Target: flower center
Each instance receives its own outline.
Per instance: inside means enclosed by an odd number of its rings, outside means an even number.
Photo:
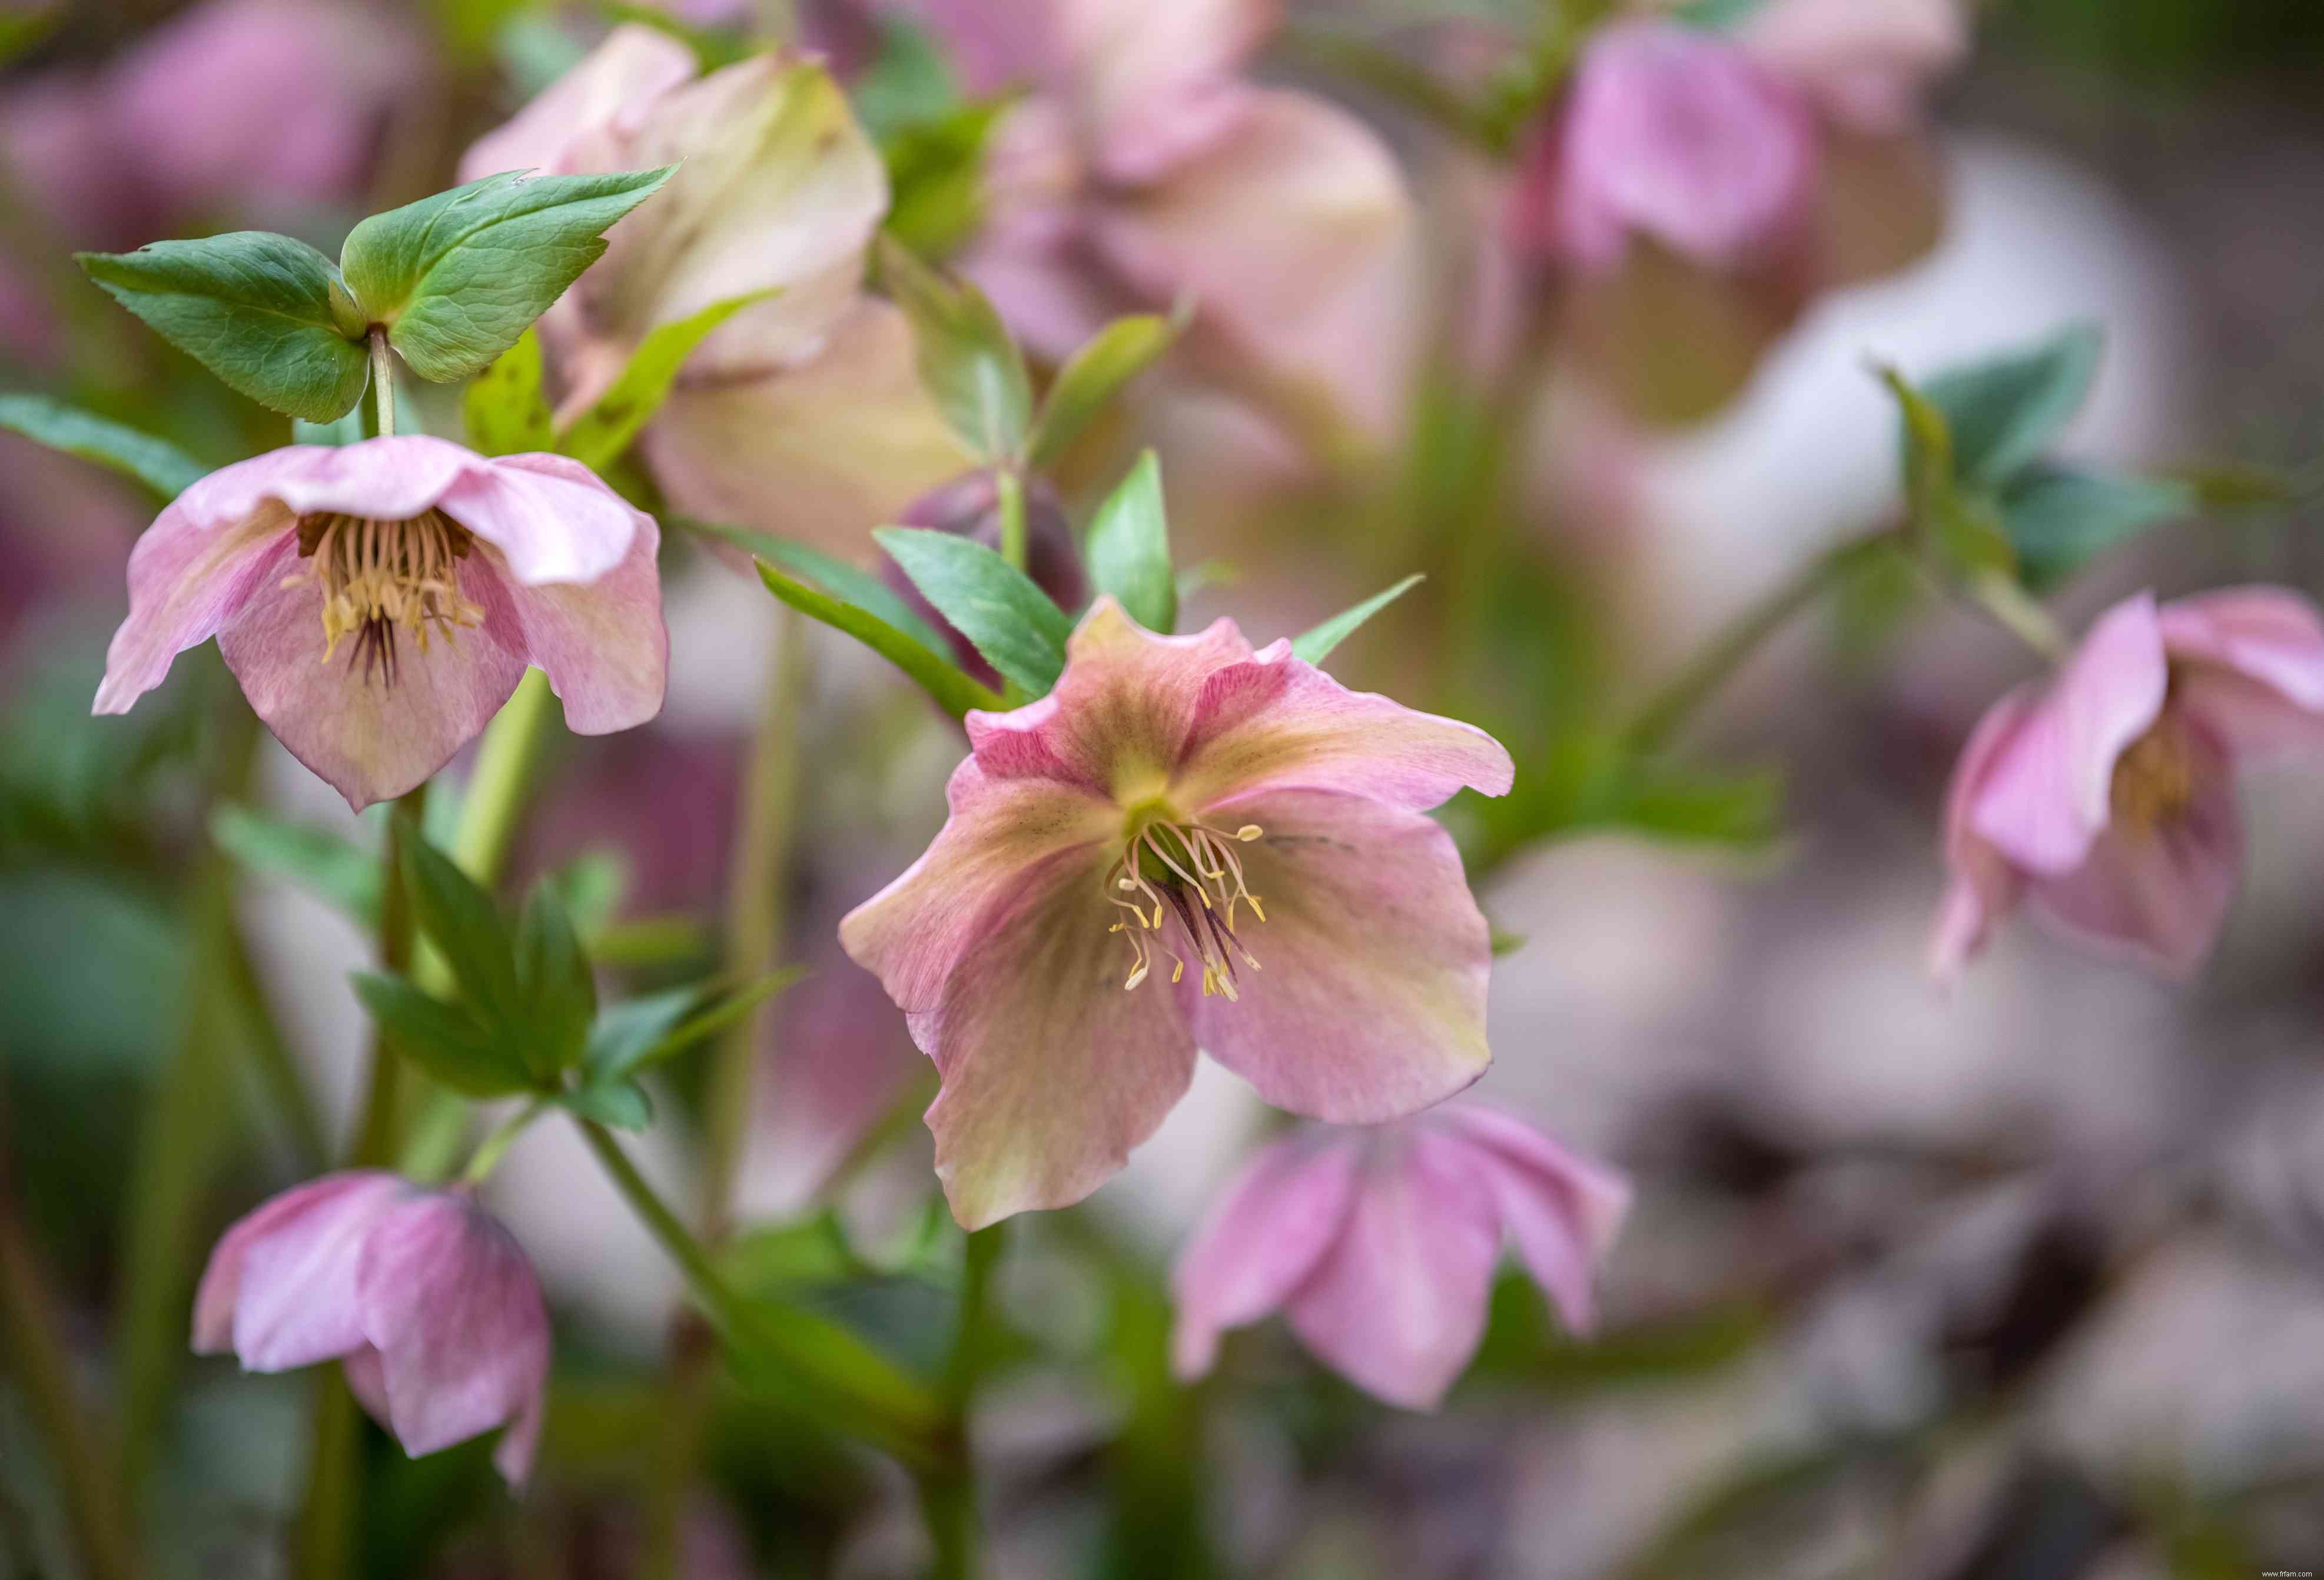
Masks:
[[[2193,800],[2197,767],[2184,730],[2167,709],[2149,731],[2132,744],[2117,760],[2110,785],[2110,806],[2114,818],[2137,833],[2149,832],[2181,815]]]
[[[309,514],[298,522],[299,553],[313,565],[281,584],[287,588],[310,581],[319,584],[326,663],[344,639],[354,638],[350,667],[360,658],[366,681],[376,673],[391,687],[398,678],[398,633],[409,632],[426,652],[431,626],[440,627],[448,641],[456,628],[480,625],[485,611],[460,595],[456,564],[472,551],[472,534],[436,510],[414,519],[392,522],[336,514]]]
[[[1266,920],[1260,899],[1250,892],[1235,845],[1261,837],[1261,828],[1248,824],[1231,833],[1162,810],[1133,810],[1123,850],[1103,878],[1108,900],[1127,914],[1109,929],[1125,935],[1134,955],[1124,989],[1135,989],[1148,976],[1156,950],[1173,957],[1173,983],[1182,979],[1187,962],[1160,938],[1168,915],[1174,913],[1201,963],[1203,994],[1238,999],[1236,960],[1256,971],[1259,966],[1234,932],[1236,907],[1248,903],[1259,922]]]

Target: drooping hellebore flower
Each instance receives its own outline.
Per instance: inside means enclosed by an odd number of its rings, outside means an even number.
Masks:
[[[1213,1365],[1221,1333],[1281,1309],[1305,1346],[1334,1370],[1390,1404],[1433,1409],[1471,1358],[1483,1334],[1494,1271],[1505,1237],[1571,1331],[1586,1334],[1593,1324],[1592,1274],[1628,1213],[1630,1187],[1617,1172],[1564,1149],[1507,1113],[1459,1103],[1383,1130],[1296,1133],[1265,1147],[1226,1189],[1183,1252],[1174,1277],[1178,1309],[1173,1340],[1174,1367],[1183,1380],[1203,1375]]]
[[[245,1370],[272,1373],[338,1358],[355,1398],[416,1458],[506,1424],[493,1463],[512,1486],[527,1478],[538,1446],[550,1352],[549,1328],[537,1274],[515,1238],[465,1193],[427,1189],[392,1173],[355,1170],[330,1174],[272,1198],[233,1224],[216,1245],[195,1297],[192,1344],[198,1354],[235,1353]]]
[[[1197,1046],[1243,1076],[1274,1105],[1336,1123],[1370,1123],[1410,1114],[1470,1085],[1489,1063],[1483,1015],[1490,940],[1449,835],[1423,813],[1465,787],[1500,795],[1514,774],[1508,753],[1480,729],[1346,689],[1278,642],[1256,653],[1230,620],[1183,638],[1146,632],[1107,596],[1083,618],[1052,695],[1010,713],[967,715],[972,753],[949,781],[947,824],[916,864],[842,922],[842,943],[905,1011],[943,1086],[927,1117],[953,1211],[972,1229],[1022,1210],[1068,1206],[1097,1188],[1158,1124],[1190,1083]]]
[[[113,639],[94,712],[122,713],[164,679],[175,655],[214,636],[253,708],[288,750],[359,809],[420,784],[488,724],[531,664],[545,670],[575,732],[601,735],[641,725],[661,707],[668,653],[656,562],[659,529],[575,460],[546,453],[487,458],[446,440],[410,434],[340,446],[290,446],[222,469],[189,486],[139,540],[128,560],[129,614]]]
[[[2211,592],[2160,606],[2144,592],[2107,610],[2053,679],[2011,692],[1981,719],[1953,772],[1943,842],[1951,877],[1932,941],[1932,971],[1949,982],[2022,894],[2070,935],[2176,978],[2193,974],[2218,933],[2239,877],[2243,844],[2229,770],[2238,757],[2290,744],[2324,743],[2324,624],[2309,601],[2284,589],[2257,587]]]

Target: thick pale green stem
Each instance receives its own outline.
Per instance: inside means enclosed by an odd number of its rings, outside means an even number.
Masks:
[[[1987,573],[1971,583],[1968,590],[1969,600],[1978,609],[2050,663],[2061,662],[2071,647],[2049,612],[2013,578],[1999,573]]]
[[[997,500],[1001,523],[1000,553],[1011,567],[1022,571],[1027,564],[1028,530],[1023,482],[1011,467],[1003,467],[996,472]]]
[[[480,1185],[488,1178],[515,1140],[551,1105],[549,1098],[534,1099],[489,1134],[476,1150],[461,1176],[462,1183],[472,1187]]]
[[[396,431],[394,382],[394,357],[384,329],[374,327],[370,333],[369,340],[372,373],[377,415],[377,434],[381,437],[393,436]]]
[[[516,827],[527,807],[533,773],[554,712],[555,698],[545,673],[530,669],[483,737],[473,775],[463,798],[452,855],[462,871],[487,889],[494,883],[507,857]]]

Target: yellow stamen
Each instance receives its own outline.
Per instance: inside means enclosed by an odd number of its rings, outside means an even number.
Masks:
[[[1263,830],[1247,824],[1231,834],[1172,814],[1145,815],[1135,813],[1120,855],[1107,873],[1104,883],[1109,902],[1128,914],[1108,929],[1124,934],[1134,956],[1124,987],[1135,990],[1150,974],[1155,948],[1170,954],[1175,963],[1171,982],[1183,981],[1187,961],[1159,941],[1167,914],[1175,908],[1182,931],[1200,963],[1203,993],[1236,1000],[1235,961],[1258,970],[1259,964],[1234,934],[1235,907],[1247,902],[1259,921],[1267,919],[1259,898],[1250,892],[1242,863],[1231,845],[1261,838]]]
[[[285,588],[312,581],[318,585],[325,649],[321,658],[327,662],[343,640],[353,637],[367,679],[377,666],[390,685],[396,679],[398,631],[409,632],[427,652],[432,628],[441,630],[448,641],[458,628],[481,625],[485,611],[461,595],[456,562],[469,556],[473,541],[467,531],[433,509],[416,519],[392,522],[327,513],[302,518],[298,526],[300,554],[312,562],[309,568],[282,581]]]

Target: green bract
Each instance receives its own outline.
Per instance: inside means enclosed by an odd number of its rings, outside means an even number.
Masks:
[[[989,461],[1013,457],[1023,445],[1032,413],[1031,383],[1022,356],[991,302],[973,285],[945,279],[890,237],[882,237],[879,253],[881,281],[913,324],[920,379],[959,438]]]
[[[1178,596],[1171,558],[1158,461],[1151,450],[1145,452],[1127,480],[1100,506],[1089,531],[1085,553],[1090,577],[1099,591],[1112,595],[1133,618],[1149,630],[1167,634],[1176,628]]]
[[[1062,673],[1073,623],[1040,587],[996,552],[971,539],[928,530],[890,527],[878,530],[873,536],[925,597],[974,645],[999,673],[1036,698],[1047,694]]]

